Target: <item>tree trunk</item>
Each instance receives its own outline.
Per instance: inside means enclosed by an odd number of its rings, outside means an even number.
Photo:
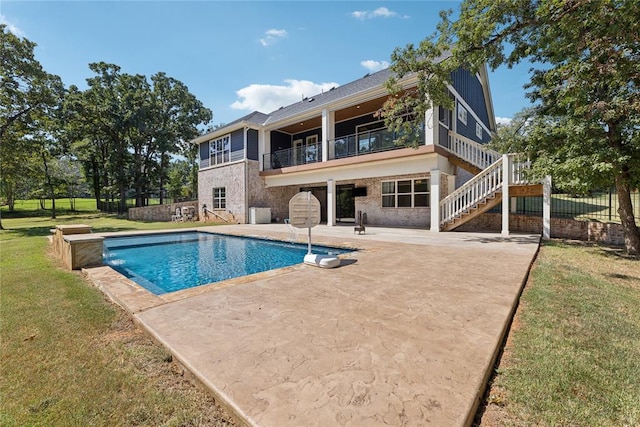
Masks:
[[[616,174],[616,188],[618,195],[618,212],[624,232],[625,243],[625,247],[628,254],[636,256],[640,254],[640,235],[638,227],[635,222],[633,207],[631,199],[631,190],[629,182],[622,174]]]
[[[124,183],[125,182],[121,182],[119,187],[120,199],[118,214],[123,214],[126,210],[126,187]]]
[[[52,210],[51,219],[55,219],[56,217],[55,196],[53,183],[51,177],[49,173],[47,160],[45,151],[43,149],[42,153],[42,157],[45,176],[49,189],[52,202]]]
[[[96,204],[97,209],[102,210],[100,208],[101,194],[101,187],[100,180],[101,180],[99,164],[96,160],[92,159],[91,161],[92,173],[92,183]]]
[[[159,203],[160,205],[164,204],[164,192],[166,168],[168,161],[168,157],[165,152],[162,152],[160,156],[159,169]]]

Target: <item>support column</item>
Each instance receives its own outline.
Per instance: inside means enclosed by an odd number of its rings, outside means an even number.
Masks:
[[[259,170],[261,171],[265,170],[265,165],[267,169],[271,169],[272,165],[270,164],[265,164],[264,159],[266,154],[270,154],[271,149],[270,136],[270,131],[260,130],[258,142],[258,153],[260,168]]]
[[[543,239],[547,240],[551,238],[551,205],[552,185],[552,181],[551,176],[546,176],[543,180]]]
[[[440,170],[432,170],[430,173],[430,231],[435,232],[440,232],[440,180],[441,174]]]
[[[503,160],[503,166],[502,177],[503,181],[502,186],[502,230],[501,234],[504,236],[509,236],[509,216],[510,212],[509,205],[509,198],[510,172],[511,169],[510,164],[510,160],[508,154],[504,154],[502,158]]]
[[[323,162],[333,158],[334,156],[333,151],[334,147],[330,146],[330,142],[334,140],[335,112],[327,109],[323,109],[322,112],[322,160]]]
[[[432,103],[431,104],[431,108],[426,111],[424,119],[424,125],[425,145],[433,145],[438,143],[438,118],[436,115],[439,108]]]
[[[336,222],[336,187],[335,182],[332,178],[327,181],[327,226],[335,226]]]

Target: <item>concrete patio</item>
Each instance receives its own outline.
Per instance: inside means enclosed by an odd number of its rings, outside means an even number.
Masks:
[[[424,230],[367,227],[365,235],[353,235],[353,227],[318,226],[313,229],[313,243],[355,247],[360,250],[343,256],[341,267],[329,270],[301,264],[287,268],[161,296],[153,296],[105,266],[85,270],[94,283],[125,308],[183,364],[219,397],[242,421],[255,426],[457,426],[470,425],[539,243],[540,235],[509,235],[469,233],[434,233]],[[214,232],[285,239],[290,235],[284,224],[216,226],[209,229]],[[299,241],[306,242],[306,231],[300,232]]]

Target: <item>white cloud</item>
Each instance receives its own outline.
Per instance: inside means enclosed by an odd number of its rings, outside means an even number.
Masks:
[[[380,17],[387,18],[395,17],[399,16],[397,12],[391,10],[385,7],[380,7],[372,11],[355,11],[351,13],[351,16],[355,18],[360,20],[371,19]],[[408,16],[403,16],[403,18],[408,18]]]
[[[4,15],[0,14],[0,24],[5,24],[10,32],[19,37],[24,37],[24,32],[19,28],[15,25],[9,22]]]
[[[278,30],[279,29],[270,29],[265,32],[265,37],[259,39],[259,41],[264,47],[271,45],[277,41],[278,39],[286,37],[288,34],[286,30],[282,29]]]
[[[281,107],[300,101],[303,96],[311,96],[329,90],[339,84],[335,83],[316,83],[304,80],[287,79],[283,85],[252,84],[237,91],[236,93],[239,99],[230,105],[233,109],[254,111],[255,110],[265,113],[271,112]]]
[[[511,123],[512,119],[513,118],[499,117],[495,117],[496,123],[502,125],[507,125]]]
[[[361,65],[365,68],[371,72],[376,72],[389,67],[389,62],[385,61],[367,60],[365,60],[360,62],[360,66]]]

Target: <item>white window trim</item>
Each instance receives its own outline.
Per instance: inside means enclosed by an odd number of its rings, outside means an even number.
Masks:
[[[467,125],[467,114],[468,114],[467,110],[462,104],[458,103],[458,113],[457,115],[459,120],[465,125]]]
[[[210,166],[214,166],[222,164],[229,163],[231,159],[231,133],[230,133],[209,141],[209,162]],[[222,150],[217,150],[217,144],[218,142],[222,143]],[[219,153],[222,153],[222,159],[219,163],[217,159]],[[225,149],[225,139],[227,144]]]
[[[382,209],[421,209],[430,208],[430,206],[415,206],[415,195],[427,195],[427,201],[430,202],[430,177],[418,177],[416,178],[390,180],[384,180],[380,182],[381,197],[380,201]],[[411,193],[398,193],[398,182],[402,181],[411,181]],[[411,206],[398,207],[398,195],[411,195]],[[427,187],[429,190],[425,192],[415,192],[415,180],[427,180]],[[393,182],[395,190],[394,193],[383,193],[382,190],[384,182]],[[394,195],[394,206],[387,207],[383,206],[382,197]]]
[[[481,141],[483,138],[483,128],[477,121],[476,123],[476,135]]]
[[[226,209],[226,187],[214,187],[212,190],[212,209]],[[224,196],[222,197],[216,197],[216,190],[223,190],[224,192]]]
[[[491,135],[491,131],[480,119],[475,112],[466,102],[458,92],[451,85],[447,85],[447,87],[452,94],[453,94],[455,99],[458,103],[463,105],[472,116],[476,122],[476,123],[480,123],[483,128],[487,133],[487,134]]]

